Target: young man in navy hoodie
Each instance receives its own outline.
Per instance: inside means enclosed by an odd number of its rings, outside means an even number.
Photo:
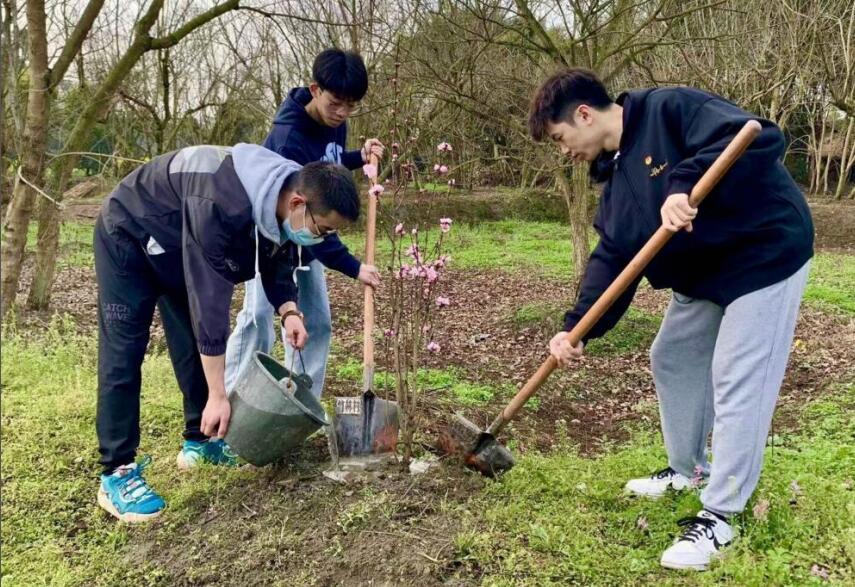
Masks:
[[[307,238],[320,239],[359,217],[360,203],[351,172],[334,163],[316,162],[302,167],[258,145],[240,144],[233,147],[202,146],[190,147],[156,157],[124,178],[104,202],[95,227],[94,252],[99,304],[98,395],[96,426],[103,469],[98,496],[99,505],[123,522],[143,522],[160,514],[166,504],[142,476],[149,459],[134,463],[140,440],[141,369],[155,306],[160,310],[170,356],[184,399],[184,442],[176,460],[181,469],[205,462],[220,465],[234,464],[234,456],[223,441],[231,417],[224,376],[226,343],[229,333],[229,312],[234,285],[257,276],[257,286],[275,307],[289,344],[301,349],[306,340],[293,275],[296,267],[297,243]]]
[[[317,56],[313,65],[313,80],[309,86],[292,89],[278,111],[264,146],[290,160],[303,164],[318,160],[338,163],[350,169],[357,169],[367,163],[371,154],[383,157],[383,144],[375,138],[367,140],[360,150],[346,151],[347,119],[356,109],[367,91],[369,77],[359,54],[329,48]],[[319,398],[322,392],[331,337],[331,316],[324,267],[333,269],[373,287],[379,285],[380,277],[376,267],[360,263],[334,233],[322,241],[309,239],[300,244],[300,270],[297,274],[299,304],[303,312],[308,336],[301,363],[313,380],[312,392]],[[256,350],[270,352],[275,339],[270,302],[262,294],[257,296],[247,295],[228,343],[226,369],[226,387],[231,390]],[[292,349],[286,346],[286,362],[290,365]]]
[[[758,118],[720,97],[684,86],[623,92],[614,102],[594,72],[573,68],[553,75],[535,92],[528,122],[534,140],[552,140],[573,163],[589,163],[593,180],[605,184],[593,225],[601,237],[589,260],[576,304],[565,316],[565,329],[550,341],[550,351],[563,367],[581,356],[586,341],[603,335],[616,324],[628,307],[639,282],[633,285],[575,348],[565,336],[661,224],[676,234],[643,273],[653,288],[671,288],[673,296],[651,351],[652,372],[659,400],[663,434],[668,457],[667,466],[650,477],[630,480],[624,489],[633,494],[655,498],[671,490],[690,489],[693,478],[707,483],[700,495],[703,508],[697,515],[680,521],[684,533],[661,555],[662,566],[702,570],[734,537],[728,518],[743,510],[758,482],[769,425],[784,375],[813,248],[813,225],[805,198],[781,162],[785,149],[784,135],[773,123]],[[688,202],[690,190],[742,126],[750,119],[760,120],[762,132],[696,211]],[[707,439],[712,430],[712,462],[707,459]]]

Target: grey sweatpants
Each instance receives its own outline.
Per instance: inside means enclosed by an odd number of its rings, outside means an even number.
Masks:
[[[708,301],[674,294],[651,350],[652,371],[659,400],[662,429],[670,467],[691,479],[698,471],[710,478],[700,497],[704,507],[719,514],[728,515],[742,511],[758,483],[768,431],[788,360],[800,303],[807,279],[809,262],[786,280],[738,298],[725,308]],[[712,464],[707,460],[707,440],[712,430]]]

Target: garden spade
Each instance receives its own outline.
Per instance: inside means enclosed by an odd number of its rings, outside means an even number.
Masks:
[[[445,433],[440,437],[439,446],[448,453],[462,456],[465,464],[486,476],[492,477],[513,467],[514,459],[510,451],[496,440],[497,435],[515,416],[558,366],[557,360],[551,355],[538,369],[495,419],[486,430],[482,430],[476,425],[459,414],[454,414]],[[654,257],[669,241],[674,234],[661,226],[566,336],[575,347],[635,279],[639,276]],[[695,185],[690,195],[690,204],[694,207],[698,206],[761,131],[760,123],[754,120],[746,123]]]
[[[335,398],[333,437],[330,442],[334,462],[340,457],[360,455],[390,453],[396,450],[399,427],[399,408],[397,403],[378,397],[374,391],[374,345],[373,332],[375,323],[374,304],[374,289],[370,286],[364,285],[363,361],[363,383],[361,396]],[[375,261],[375,247],[377,204],[378,196],[369,195],[366,231],[365,264],[373,265]],[[377,156],[372,155],[370,160],[375,169],[379,168]],[[370,177],[371,186],[376,185],[376,178]]]

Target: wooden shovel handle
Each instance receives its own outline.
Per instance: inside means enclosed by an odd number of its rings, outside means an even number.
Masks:
[[[567,335],[573,345],[577,344],[601,318],[626,289],[639,276],[654,257],[675,234],[661,226]],[[733,164],[743,153],[760,132],[762,127],[757,120],[747,122],[691,190],[689,203],[696,208],[712,190]],[[557,361],[551,354],[490,425],[487,432],[495,435],[514,417],[528,400],[540,387],[558,365]]]
[[[374,289],[368,285],[364,285],[364,296],[363,349],[363,393],[373,389],[374,370],[375,366],[374,359],[374,344],[373,333],[375,322]],[[368,207],[365,231],[366,237],[364,263],[370,265],[375,265],[375,243],[376,233],[377,197],[369,194],[368,201]],[[376,155],[372,154],[369,159],[371,165],[374,165],[379,174],[379,161]],[[377,183],[376,178],[370,178],[369,182],[372,187]]]

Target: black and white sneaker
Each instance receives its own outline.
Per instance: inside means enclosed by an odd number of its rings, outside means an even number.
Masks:
[[[711,561],[721,554],[721,550],[733,540],[733,529],[724,519],[706,510],[701,510],[697,516],[690,517],[679,520],[678,524],[685,527],[682,536],[676,540],[674,544],[663,553],[660,562],[663,567],[673,569],[690,569],[700,571],[706,570]]]
[[[664,495],[668,489],[679,491],[693,487],[692,480],[677,472],[669,466],[655,473],[649,477],[634,479],[627,482],[624,489],[628,493],[639,496],[651,498],[658,498]]]

